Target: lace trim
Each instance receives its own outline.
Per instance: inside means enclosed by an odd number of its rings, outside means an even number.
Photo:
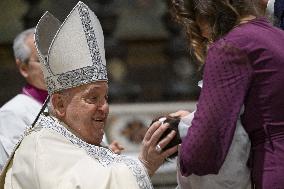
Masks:
[[[153,187],[150,180],[148,175],[143,166],[138,160],[130,157],[115,154],[110,150],[106,148],[93,145],[86,142],[81,139],[72,133],[59,122],[56,118],[48,116],[41,115],[38,122],[39,124],[32,130],[37,130],[40,128],[46,128],[55,131],[63,136],[67,139],[73,144],[79,147],[84,149],[87,153],[89,155],[97,160],[101,165],[105,167],[109,166],[113,163],[124,163],[132,172],[135,177],[138,184],[139,188],[144,189],[152,189]]]
[[[92,57],[93,66],[97,69],[98,72],[97,79],[103,80],[101,79],[107,79],[106,65],[103,65],[102,60],[100,54],[99,47],[97,43],[96,36],[93,28],[91,24],[91,21],[89,13],[88,8],[85,4],[81,3],[80,2],[78,7],[79,13],[79,15],[82,23],[83,29],[85,33],[86,38],[89,48],[91,57]]]

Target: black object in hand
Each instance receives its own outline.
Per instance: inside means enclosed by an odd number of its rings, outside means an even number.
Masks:
[[[163,151],[175,146],[181,143],[182,142],[180,136],[178,129],[179,121],[180,123],[180,118],[178,117],[165,116],[166,120],[165,119],[164,123],[169,123],[169,127],[168,128],[162,135],[158,141],[158,142],[160,141],[168,135],[172,130],[176,131],[176,135],[175,136],[163,149]],[[178,152],[177,152],[168,157],[169,158],[173,158],[177,156],[178,154]],[[159,118],[153,120],[151,124],[151,125],[155,122],[159,120],[159,119],[163,117],[159,117]]]

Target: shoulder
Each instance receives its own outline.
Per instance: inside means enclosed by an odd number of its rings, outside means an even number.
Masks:
[[[63,136],[56,132],[50,129],[44,128],[42,128],[38,131],[34,131],[30,134],[25,137],[21,145],[23,145],[23,148],[30,148],[30,146],[34,146],[35,147],[34,152],[38,154],[39,156],[43,156],[52,158],[57,157],[61,155],[68,154],[69,151],[71,151],[75,154],[79,154],[83,155],[85,154],[83,150],[73,144],[69,141]]]
[[[282,36],[281,33],[277,34],[278,29],[274,27],[264,18],[258,18],[247,23],[238,26],[234,28],[228,33],[216,41],[209,47],[208,51],[208,55],[219,57],[226,54],[225,58],[232,58],[228,55],[234,56],[236,55],[238,56],[243,55],[248,57],[255,56],[255,54],[266,51],[266,52],[271,51],[276,48],[277,39]]]
[[[27,166],[35,168],[38,173],[49,172],[53,172],[50,170],[59,170],[63,172],[63,169],[67,169],[67,167],[71,167],[78,162],[82,158],[87,155],[82,149],[76,146],[66,139],[66,138],[54,131],[46,128],[42,128],[37,131],[32,131],[29,135],[25,136],[15,154],[15,158],[14,163],[21,162]]]
[[[248,61],[248,53],[245,48],[243,48],[234,40],[223,38],[222,38],[215,42],[209,47],[206,59],[205,68],[209,66],[209,65],[218,66],[224,65],[225,67],[231,64],[231,63],[235,64],[235,63],[239,64],[240,63],[247,63]]]
[[[278,49],[278,46],[283,46],[284,40],[284,32],[278,28],[274,27],[270,22],[268,22],[266,18],[256,18],[248,23],[244,24],[232,29],[230,32],[217,41],[217,44],[224,42],[232,44],[236,47],[243,50],[248,54],[252,55],[255,53],[266,51],[273,51]]]
[[[10,100],[0,108],[0,114],[3,112],[8,112],[13,113],[17,115],[24,115],[29,113],[27,112],[37,112],[40,110],[41,106],[41,104],[34,99],[26,95],[22,94],[19,94]]]
[[[3,106],[1,107],[0,112],[0,126],[2,130],[2,132],[7,131],[9,132],[14,128],[18,130],[7,135],[15,135],[15,133],[22,132],[25,127],[31,125],[41,108],[41,104],[39,103],[35,100],[25,95],[21,94],[19,94],[12,99]],[[3,128],[7,128],[5,129],[3,131]]]
[[[58,184],[63,175],[81,160],[85,157],[84,153],[77,148],[58,134],[48,129],[42,129],[38,131],[33,131],[24,138],[15,153],[12,163],[11,168],[12,174],[14,178],[18,178],[17,181],[24,188],[37,188],[41,185],[46,187],[44,188],[55,188]],[[31,187],[31,185],[35,186],[37,187]],[[52,179],[52,182],[49,181]]]
[[[245,52],[247,43],[254,41],[252,37],[251,39],[251,32],[245,28],[235,28],[226,35],[222,37],[209,46],[208,53],[213,50],[217,51],[221,51],[218,53],[226,53],[231,52],[232,49]]]

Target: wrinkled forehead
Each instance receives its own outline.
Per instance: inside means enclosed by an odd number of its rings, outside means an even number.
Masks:
[[[98,93],[108,93],[108,82],[106,81],[98,81],[91,83],[82,85],[75,87],[62,90],[54,93],[54,94],[57,93],[66,95],[71,96],[81,93],[81,94]]]
[[[108,91],[108,82],[104,81],[97,81],[95,82],[94,82],[78,86],[73,88],[67,89],[64,90],[64,91],[72,93],[81,93],[85,94],[92,93],[107,93]]]
[[[84,87],[85,91],[93,92],[100,91],[107,91],[108,89],[108,83],[105,81],[98,81],[91,83],[81,86]]]

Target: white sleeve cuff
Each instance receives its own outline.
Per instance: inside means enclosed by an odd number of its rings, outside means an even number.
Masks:
[[[178,128],[179,133],[181,138],[185,137],[187,133],[188,128],[191,126],[191,123],[194,117],[194,115],[195,111],[191,113],[184,117],[182,117],[179,123]]]

